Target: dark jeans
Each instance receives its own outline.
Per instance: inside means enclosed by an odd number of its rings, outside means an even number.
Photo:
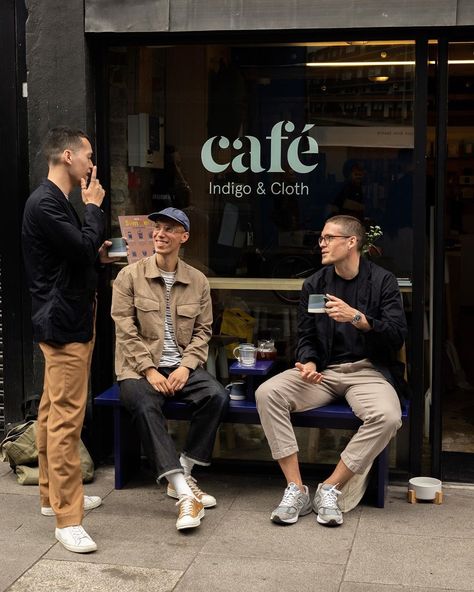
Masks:
[[[138,430],[147,457],[154,464],[159,480],[168,473],[182,471],[175,445],[167,430],[166,420],[161,409],[168,398],[154,389],[145,378],[140,379],[126,379],[119,382],[122,405],[131,413],[133,424]],[[183,454],[199,464],[209,465],[217,431],[222,417],[227,408],[229,399],[228,394],[222,385],[207,372],[200,368],[190,372],[189,378],[184,388],[176,393],[172,398],[189,404],[192,409],[190,424]],[[159,368],[160,373],[168,376],[175,368]]]

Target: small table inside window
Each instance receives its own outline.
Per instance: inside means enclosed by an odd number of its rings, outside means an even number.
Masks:
[[[243,366],[237,361],[232,363],[229,369],[229,374],[235,374],[247,376],[247,393],[246,397],[248,401],[255,401],[255,377],[262,377],[267,376],[275,364],[275,360],[257,360],[254,366]]]

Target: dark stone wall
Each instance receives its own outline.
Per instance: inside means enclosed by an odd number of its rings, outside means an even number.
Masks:
[[[26,27],[26,41],[28,80],[29,154],[30,166],[30,185],[33,189],[47,172],[46,163],[41,153],[41,142],[48,128],[63,124],[83,129],[93,136],[94,128],[94,117],[90,106],[92,102],[90,95],[93,88],[89,81],[88,54],[84,33],[84,10],[83,1],[65,2],[61,0],[27,0],[28,17]]]

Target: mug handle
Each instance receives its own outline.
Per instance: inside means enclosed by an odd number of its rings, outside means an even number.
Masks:
[[[236,346],[233,350],[233,354],[234,358],[236,358],[240,363],[240,357],[235,353],[239,348],[239,346]]]

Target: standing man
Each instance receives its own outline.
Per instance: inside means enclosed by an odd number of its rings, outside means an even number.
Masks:
[[[121,401],[130,412],[148,458],[154,465],[158,481],[164,477],[168,480],[167,495],[178,500],[179,514],[176,526],[178,530],[198,527],[204,514],[204,508],[216,506],[216,498],[201,491],[191,473],[194,464],[209,466],[217,430],[228,403],[228,396],[224,388],[201,367],[207,359],[208,345],[212,331],[212,307],[208,280],[201,272],[182,261],[178,256],[180,248],[189,238],[190,226],[189,219],[183,211],[169,207],[148,216],[155,224],[153,239],[156,254],[125,267],[118,275],[113,285],[112,316],[116,325],[116,372],[120,387]],[[162,408],[167,398],[172,397],[188,403],[193,411],[185,446],[180,458],[167,428]]]
[[[396,360],[396,354],[403,344],[407,333],[407,327],[397,280],[392,274],[361,256],[365,233],[362,223],[352,216],[338,215],[327,220],[319,240],[324,267],[304,281],[299,307],[298,340],[295,368],[285,371],[262,384],[256,392],[258,412],[274,458],[278,462],[287,481],[287,487],[280,504],[271,515],[272,522],[283,524],[295,523],[300,516],[316,511],[318,524],[339,526],[344,521],[337,500],[343,486],[357,473],[363,473],[386,446],[401,425],[401,408],[395,387],[403,384],[403,369]],[[307,486],[302,483],[297,453],[298,448],[289,413],[316,408],[330,403],[344,397],[363,423],[346,447],[334,471],[323,483],[319,484],[312,504]],[[326,314],[308,313],[308,299],[311,294],[327,295]]]
[[[107,241],[103,243],[105,221],[101,206],[105,193],[97,177],[96,167],[92,164],[92,148],[89,139],[84,132],[66,127],[58,127],[49,130],[44,143],[44,151],[49,167],[48,176],[30,196],[26,203],[23,220],[22,234],[23,254],[32,301],[32,317],[34,337],[43,353],[45,362],[44,388],[39,408],[37,434],[41,512],[45,516],[56,516],[55,536],[69,551],[81,553],[95,551],[98,547],[81,525],[84,511],[101,505],[101,498],[96,496],[84,496],[79,451],[80,436],[87,402],[89,370],[94,343],[97,265],[112,261],[106,256]],[[80,186],[85,209],[83,224],[68,199],[69,194],[76,186]]]

